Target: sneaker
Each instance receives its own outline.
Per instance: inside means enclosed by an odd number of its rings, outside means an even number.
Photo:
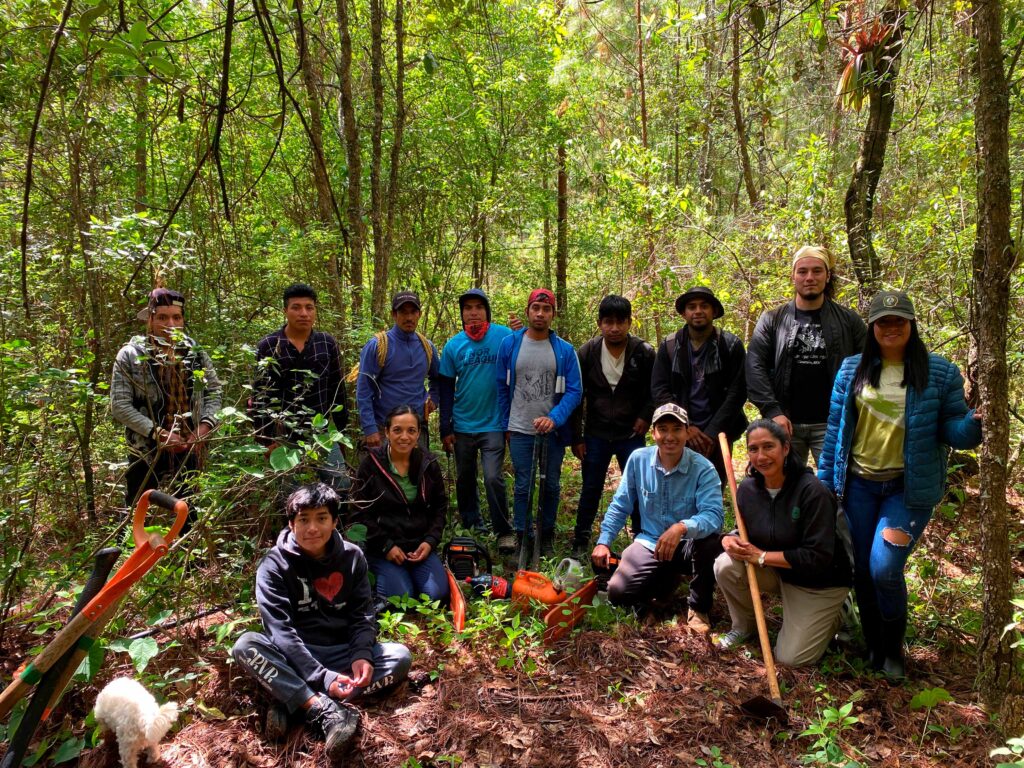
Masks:
[[[688,612],[687,626],[697,634],[706,635],[710,633],[711,627],[709,618],[707,614],[690,608]]]
[[[741,630],[733,629],[728,632],[718,637],[715,644],[718,649],[725,651],[732,650],[745,643],[750,639],[751,634]]]
[[[336,703],[324,694],[319,694],[315,702],[306,713],[306,719],[313,731],[324,738],[326,754],[331,761],[336,760],[343,755],[356,732],[359,722],[359,712],[350,706]]]
[[[277,703],[273,703],[268,710],[266,718],[265,729],[265,735],[268,740],[275,742],[280,742],[284,740],[287,735],[289,728],[289,714],[287,709],[281,704]]]
[[[504,554],[513,554],[516,550],[518,541],[516,535],[510,532],[508,533],[502,534],[497,537],[497,548],[499,553]]]

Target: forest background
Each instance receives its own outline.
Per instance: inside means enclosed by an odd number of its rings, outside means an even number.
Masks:
[[[55,584],[71,585],[94,547],[117,526],[126,451],[106,407],[113,354],[140,326],[134,318],[148,289],[160,283],[186,293],[188,332],[209,350],[226,385],[223,416],[197,502],[206,516],[205,544],[249,579],[255,544],[236,535],[245,521],[272,516],[276,476],[248,436],[245,408],[256,340],[281,324],[280,290],[297,279],[322,289],[319,325],[341,339],[350,365],[370,333],[389,324],[389,295],[398,288],[418,289],[425,301],[421,329],[439,346],[460,328],[456,296],[472,284],[488,290],[499,322],[538,284],[556,288],[559,332],[577,345],[593,335],[597,301],[611,291],[633,300],[635,332],[655,343],[679,325],[671,301],[686,285],[710,284],[728,309],[722,324],[747,340],[761,311],[789,296],[789,255],[802,243],[821,243],[838,255],[839,300],[860,307],[879,286],[905,289],[915,298],[926,343],[965,369],[972,397],[986,412],[986,439],[972,483],[981,512],[964,537],[978,552],[962,586],[968,596],[960,626],[977,642],[977,692],[1017,732],[1022,722],[1013,615],[1021,571],[1021,515],[1005,501],[1021,484],[1021,273],[1015,270],[1024,220],[1024,117],[1019,59],[1024,43],[1024,3],[950,1],[624,0],[325,0],[1,0],[0,7],[0,212],[10,238],[0,258],[0,645],[27,604],[38,608]]]

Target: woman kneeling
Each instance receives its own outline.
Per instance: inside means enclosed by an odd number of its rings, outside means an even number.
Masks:
[[[749,462],[747,476],[738,487],[737,500],[750,541],[744,544],[735,533],[722,538],[724,553],[715,561],[715,576],[730,611],[732,630],[718,639],[718,647],[727,650],[746,641],[757,629],[745,563],[754,563],[760,591],[782,594],[783,624],[774,650],[778,663],[796,667],[814,664],[821,658],[840,623],[840,610],[852,581],[850,557],[837,528],[837,505],[833,494],[790,451],[790,439],[782,426],[763,418],[750,424],[746,433]]]
[[[442,536],[446,521],[448,502],[440,469],[435,457],[417,446],[420,429],[418,416],[411,407],[403,405],[391,410],[385,421],[386,445],[371,449],[360,465],[353,490],[354,522],[363,523],[367,529],[365,549],[368,565],[376,580],[376,593],[383,597],[410,595],[416,597],[424,594],[431,600],[448,601],[449,588],[445,569],[435,551]]]

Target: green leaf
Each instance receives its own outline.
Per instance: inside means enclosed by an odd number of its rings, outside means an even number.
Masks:
[[[361,543],[366,541],[367,531],[367,527],[363,524],[355,524],[345,530],[344,538],[354,543]]]
[[[128,34],[129,40],[137,47],[141,46],[149,37],[149,32],[145,21],[140,20],[133,24]]]
[[[91,31],[93,25],[100,16],[107,12],[109,7],[105,0],[94,7],[82,13],[79,19],[79,31]]]
[[[154,658],[159,652],[159,647],[157,641],[151,637],[145,637],[133,641],[128,648],[128,653],[138,673],[142,673],[152,658]]]
[[[922,708],[933,709],[938,703],[954,701],[951,695],[945,688],[937,687],[938,688],[926,689],[921,691],[913,697],[910,703],[911,709],[920,709]]]
[[[282,472],[290,470],[299,464],[301,459],[301,454],[298,448],[290,448],[286,446],[278,446],[270,455],[269,463],[274,470]]]
[[[749,14],[750,22],[758,33],[759,34],[764,30],[766,22],[766,18],[764,10],[759,5],[751,5],[749,9]]]
[[[222,721],[228,719],[222,711],[215,707],[210,707],[199,701],[196,705],[197,709],[203,714],[206,719],[216,720],[220,720]]]
[[[424,69],[428,75],[434,75],[440,67],[437,60],[433,53],[428,51],[423,55],[423,63]]]
[[[314,415],[311,423],[313,428],[319,430],[323,429],[327,424],[327,419],[325,415],[318,413]]]
[[[77,758],[83,750],[85,746],[85,740],[81,738],[72,738],[63,742],[54,753],[51,758],[52,765],[70,761]]]
[[[96,641],[89,649],[88,654],[84,657],[75,673],[75,678],[83,682],[91,682],[97,673],[102,667],[106,652],[103,642]]]

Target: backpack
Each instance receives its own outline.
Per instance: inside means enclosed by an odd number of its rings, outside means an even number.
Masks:
[[[386,331],[381,331],[374,334],[377,344],[377,362],[379,368],[383,368],[385,363],[388,350],[388,337]],[[416,330],[416,334],[422,344],[427,360],[427,364],[428,370],[433,361],[434,351],[433,347],[428,339],[421,333]]]

